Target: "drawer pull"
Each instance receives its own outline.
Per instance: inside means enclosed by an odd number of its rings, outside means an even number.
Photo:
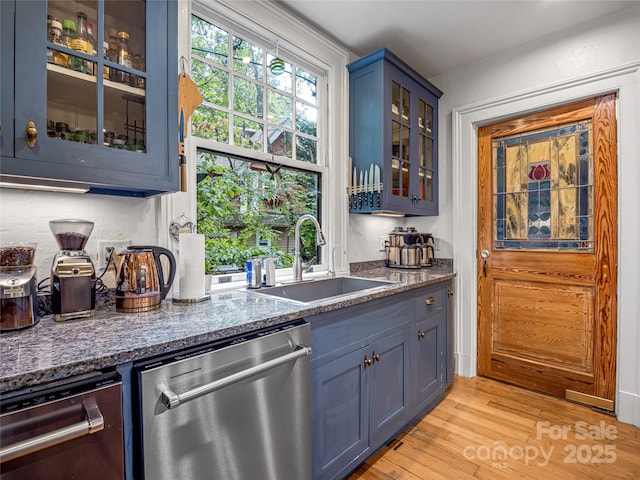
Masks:
[[[368,359],[367,355],[365,353],[364,360],[364,367],[365,369],[368,367],[372,366],[373,362],[373,360],[372,359]]]
[[[432,305],[436,303],[436,299],[433,297],[428,297],[425,301],[425,305]]]
[[[0,463],[2,463],[29,455],[47,448],[67,442],[81,437],[87,435],[102,431],[105,426],[104,418],[94,401],[89,400],[82,403],[86,413],[85,420],[53,431],[36,436],[2,448],[0,451]]]

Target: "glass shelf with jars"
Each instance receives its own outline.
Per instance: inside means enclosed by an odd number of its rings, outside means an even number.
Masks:
[[[141,0],[125,2],[112,2],[50,0],[47,5],[47,134],[51,138],[103,145],[109,147],[141,152],[145,152],[146,118],[146,66],[145,62],[146,42],[146,3]],[[101,128],[103,133],[98,136],[95,132]],[[95,36],[101,35],[102,41]]]

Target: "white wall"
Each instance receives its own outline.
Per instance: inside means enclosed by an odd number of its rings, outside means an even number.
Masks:
[[[640,328],[637,321],[640,262],[637,247],[640,243],[640,220],[636,208],[640,201],[640,139],[637,134],[640,124],[640,5],[601,19],[594,23],[443,74],[431,80],[446,91],[440,102],[440,142],[441,194],[450,199],[441,210],[441,216],[448,221],[440,225],[444,236],[452,239],[454,264],[458,272],[456,304],[458,374],[475,375],[477,317],[476,250],[476,211],[477,147],[476,126],[539,109],[610,91],[618,91],[619,244],[618,309],[618,368],[616,410],[619,419],[640,426],[640,360],[637,347],[640,343]]]
[[[37,243],[36,260],[39,281],[49,276],[52,260],[58,248],[48,224],[50,220],[65,218],[76,218],[93,221],[95,225],[86,249],[95,259],[98,251],[98,240],[106,240],[123,237],[131,240],[135,244],[154,244],[166,246],[166,240],[159,240],[158,230],[168,229],[168,221],[159,217],[161,198],[143,199],[97,195],[40,192],[8,189],[0,189],[0,242],[16,242],[25,241]]]

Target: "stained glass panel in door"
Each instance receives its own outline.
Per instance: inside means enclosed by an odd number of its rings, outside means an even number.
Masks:
[[[494,196],[494,249],[545,249],[593,251],[593,137],[591,120],[587,120],[493,140]]]

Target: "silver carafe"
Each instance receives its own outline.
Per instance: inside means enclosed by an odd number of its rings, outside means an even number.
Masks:
[[[412,268],[420,267],[420,259],[421,251],[416,244],[411,245],[404,245],[400,250],[401,265]]]

